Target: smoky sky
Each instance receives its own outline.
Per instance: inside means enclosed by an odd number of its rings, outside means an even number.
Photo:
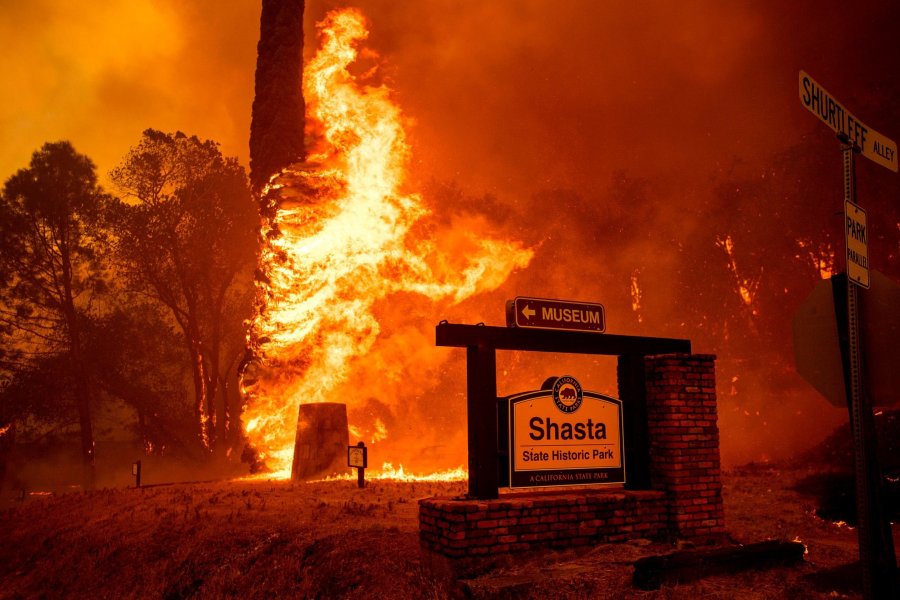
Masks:
[[[472,0],[358,0],[352,3],[368,16],[371,35],[366,45],[377,54],[378,80],[390,86],[405,118],[412,151],[408,184],[414,192],[434,181],[452,182],[471,196],[494,195],[481,212],[493,217],[504,233],[538,250],[532,267],[489,298],[438,316],[500,324],[503,298],[517,294],[607,301],[607,290],[595,282],[629,278],[628,256],[637,253],[658,255],[657,268],[641,276],[662,280],[657,296],[665,298],[671,258],[652,232],[663,223],[689,237],[698,215],[686,217],[686,207],[701,204],[724,175],[770,163],[777,154],[811,137],[835,155],[834,172],[822,173],[839,183],[837,147],[833,134],[802,107],[798,98],[798,71],[804,69],[866,124],[892,139],[900,140],[900,125],[872,108],[898,104],[900,6],[897,2],[779,1]],[[0,75],[0,175],[5,181],[44,141],[67,139],[96,162],[102,181],[146,128],[190,133],[221,142],[223,152],[248,165],[248,142],[260,9],[257,1],[109,0],[102,2],[0,0]],[[565,242],[567,231],[546,231],[547,213],[557,214],[554,224],[584,238],[597,211],[628,209],[604,204],[612,178],[621,171],[644,181],[656,207],[639,232],[622,232],[622,240],[597,240],[606,252],[593,257],[583,243],[575,256]],[[750,446],[779,414],[766,414],[766,406],[779,405],[787,415],[817,409],[819,400],[805,400],[793,406],[781,399],[767,405],[724,404],[721,413],[726,434],[736,414],[760,419],[755,435],[743,437]],[[649,314],[641,331],[623,330],[618,316],[631,309],[624,300],[608,307],[610,332],[656,334],[670,313]],[[306,57],[315,51],[315,24],[330,9],[346,5],[333,0],[306,0]],[[859,176],[872,189],[896,175],[860,160]],[[882,217],[889,222],[900,222],[900,209]],[[546,191],[561,191],[548,206]],[[730,386],[720,380],[720,394]]]
[[[597,184],[621,167],[645,173],[703,177],[737,157],[748,161],[789,144],[815,125],[801,111],[796,92],[797,71],[804,68],[853,111],[857,94],[881,88],[896,77],[899,12],[894,2],[873,2],[850,8],[840,2],[643,2],[575,0],[472,1],[440,0],[409,2],[372,0],[355,2],[370,18],[370,46],[381,55],[386,75],[408,117],[414,150],[413,177],[462,180],[471,189],[525,195],[537,189]],[[178,129],[220,141],[225,152],[247,162],[247,140],[260,6],[255,2],[112,0],[88,5],[70,0],[5,1],[0,4],[0,32],[7,48],[1,59],[4,101],[0,107],[0,171],[6,176],[25,164],[31,152],[48,139],[68,139],[96,161],[102,174],[114,165],[145,128]],[[307,1],[307,56],[313,51],[316,21],[340,2]],[[890,137],[892,125],[864,112],[858,116]]]

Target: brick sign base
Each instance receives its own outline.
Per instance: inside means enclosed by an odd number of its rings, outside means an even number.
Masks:
[[[659,537],[666,524],[665,494],[655,491],[586,491],[577,493],[557,494],[520,493],[496,500],[458,500],[431,498],[419,501],[420,537],[422,545],[429,550],[454,558],[523,551],[546,547],[567,547],[603,542],[617,542],[631,539]]]
[[[560,548],[641,538],[666,539],[715,540],[725,533],[720,474],[719,439],[717,424],[714,359],[712,355],[672,354],[646,357],[644,361],[650,482],[648,489],[583,488],[544,492],[511,493],[494,500],[431,498],[419,500],[420,541],[425,549],[450,558],[466,558],[546,548]]]

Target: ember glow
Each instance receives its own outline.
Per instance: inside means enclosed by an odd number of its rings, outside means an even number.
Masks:
[[[403,401],[411,392],[398,383],[397,367],[404,355],[427,352],[433,333],[412,332],[377,356],[373,349],[383,330],[374,308],[385,300],[418,313],[435,303],[452,304],[501,285],[513,270],[526,267],[533,253],[518,243],[494,238],[477,219],[457,220],[449,232],[429,225],[430,209],[421,195],[402,191],[409,155],[400,111],[387,87],[367,84],[374,71],[355,77],[348,69],[357,59],[359,45],[368,36],[364,16],[354,8],[331,12],[320,24],[320,49],[304,69],[304,94],[307,105],[307,136],[315,140],[306,163],[294,165],[273,177],[263,193],[265,217],[256,314],[248,342],[255,358],[243,375],[242,390],[248,403],[244,416],[246,435],[268,467],[286,476],[291,464],[299,404],[339,400],[348,404],[354,436],[372,443],[391,437],[391,431],[377,415],[369,424],[353,423],[354,396],[345,389],[376,379],[392,384],[376,392],[385,406]]]
[[[387,462],[382,464],[380,470],[373,470],[371,476],[367,470],[366,479],[414,482],[450,482],[467,480],[468,474],[464,468],[460,467],[427,473],[420,473],[406,472],[402,464],[395,468],[392,463]],[[349,480],[356,480],[358,476],[354,473],[326,477],[324,481]]]
[[[798,239],[797,242],[800,252],[797,256],[798,259],[806,258],[812,263],[817,270],[821,279],[827,279],[835,274],[835,248],[829,244],[815,244],[807,240],[802,239]]]
[[[724,250],[728,258],[728,267],[734,277],[734,281],[742,301],[747,307],[751,309],[755,316],[757,310],[753,307],[757,289],[759,284],[759,277],[751,278],[743,277],[739,272],[735,260],[734,243],[730,235],[726,235],[717,239],[717,245]]]

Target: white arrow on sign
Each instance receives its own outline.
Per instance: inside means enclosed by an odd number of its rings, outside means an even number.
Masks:
[[[536,313],[532,308],[531,310],[530,305],[527,305],[523,308],[522,313],[526,319],[529,319],[535,315]]]

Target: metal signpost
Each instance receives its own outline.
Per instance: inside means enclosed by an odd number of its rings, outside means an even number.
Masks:
[[[881,474],[877,464],[874,424],[871,402],[866,389],[861,352],[859,298],[859,290],[869,288],[868,241],[866,215],[856,201],[854,154],[858,153],[897,173],[897,148],[894,142],[865,125],[847,110],[805,72],[799,72],[799,94],[802,105],[838,134],[843,157],[844,227],[848,276],[845,311],[836,310],[841,333],[844,380],[854,446],[854,455],[860,560],[863,568],[863,592],[866,599],[900,597],[891,527],[882,508]]]
[[[367,467],[367,449],[364,442],[360,441],[356,446],[348,446],[348,459],[347,463],[349,467],[356,468],[358,477],[358,488],[365,488],[365,470]]]
[[[852,200],[845,199],[844,208],[845,224],[844,228],[847,265],[847,273],[850,279],[859,286],[866,289],[870,289],[870,280],[868,260],[868,244],[866,215],[865,211]],[[852,151],[850,159],[852,162]]]

